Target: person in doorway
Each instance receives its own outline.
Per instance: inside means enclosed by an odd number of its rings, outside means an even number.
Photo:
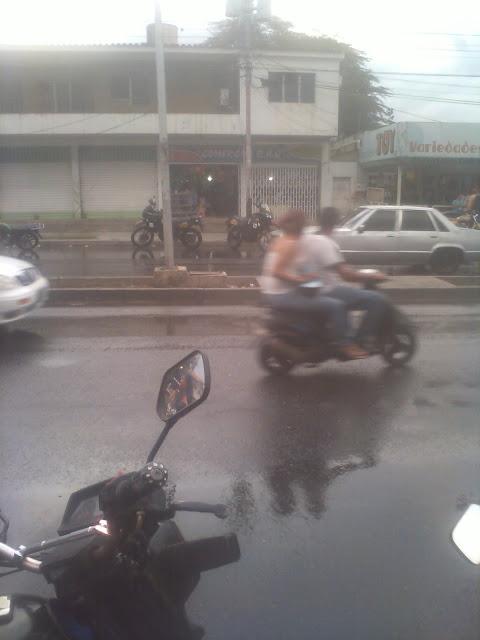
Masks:
[[[339,300],[345,304],[348,311],[353,310],[360,310],[365,312],[357,332],[351,338],[359,345],[368,351],[375,347],[376,338],[387,307],[386,301],[383,295],[377,291],[367,290],[345,285],[344,282],[363,283],[368,281],[381,282],[386,279],[385,275],[379,272],[364,274],[347,265],[341,253],[338,245],[332,238],[333,231],[340,221],[340,213],[335,207],[326,207],[320,212],[321,234],[313,236],[309,247],[311,252],[310,260],[325,285],[321,293],[331,299]]]
[[[275,310],[308,313],[314,322],[327,320],[331,328],[331,338],[341,354],[350,359],[366,358],[367,352],[354,343],[350,336],[347,306],[344,301],[324,294],[316,294],[311,297],[305,295],[298,286],[317,278],[319,274],[314,272],[313,265],[316,245],[314,237],[303,233],[306,222],[305,215],[301,210],[291,209],[279,221],[279,228],[283,231],[283,235],[274,241],[265,259],[261,284],[264,296],[268,304]]]

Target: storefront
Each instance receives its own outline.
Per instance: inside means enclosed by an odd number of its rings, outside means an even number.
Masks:
[[[385,203],[420,204],[435,206],[449,205],[458,195],[471,193],[472,188],[480,184],[480,124],[470,123],[423,123],[406,122],[391,125],[363,133],[360,138],[359,163],[364,175],[365,188],[383,189]]]
[[[191,202],[201,207],[206,207],[206,215],[222,217],[238,214],[240,209],[239,200],[239,186],[243,170],[243,150],[241,145],[171,145],[170,156],[172,199],[177,208],[187,208]],[[250,207],[254,209],[257,203],[267,203],[276,217],[290,207],[302,208],[310,218],[314,218],[319,206],[321,149],[318,145],[298,144],[264,144],[258,143],[253,146],[253,158]]]

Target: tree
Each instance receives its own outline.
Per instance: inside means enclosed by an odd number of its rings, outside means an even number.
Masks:
[[[383,102],[391,93],[380,84],[377,78],[368,67],[368,58],[350,45],[326,36],[312,36],[292,30],[292,24],[277,17],[265,18],[253,18],[251,26],[251,47],[258,49],[293,50],[340,53],[344,55],[340,68],[342,77],[342,82],[339,94],[339,134],[345,136],[391,123],[393,119],[393,111]],[[206,41],[206,45],[225,48],[241,48],[244,44],[244,31],[240,19],[231,18],[212,24],[211,35]]]

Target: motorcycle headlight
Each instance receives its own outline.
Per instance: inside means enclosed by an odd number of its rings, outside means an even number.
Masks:
[[[13,277],[2,275],[0,275],[0,290],[8,290],[16,288],[18,286],[17,281]]]

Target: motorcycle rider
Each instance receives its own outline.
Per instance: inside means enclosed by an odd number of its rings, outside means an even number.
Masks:
[[[359,272],[346,263],[337,244],[331,237],[340,220],[340,213],[335,207],[324,207],[320,213],[321,234],[312,235],[309,245],[311,253],[310,259],[325,286],[320,293],[321,298],[325,295],[330,299],[337,299],[344,303],[348,311],[353,310],[360,310],[365,312],[356,334],[352,337],[358,345],[369,351],[375,346],[375,339],[388,305],[383,295],[377,291],[348,286],[342,282],[363,283],[370,281],[382,283],[387,277],[379,271],[367,274]]]
[[[269,305],[276,310],[311,314],[315,318],[327,318],[331,327],[332,339],[341,354],[350,359],[366,358],[367,352],[356,344],[350,335],[347,304],[339,298],[331,297],[328,293],[319,295],[307,296],[300,290],[299,285],[317,278],[319,273],[313,273],[313,264],[316,272],[321,262],[316,255],[317,244],[314,236],[303,234],[306,220],[303,210],[291,209],[279,220],[279,227],[284,234],[273,242],[265,259],[261,283],[263,293]]]

